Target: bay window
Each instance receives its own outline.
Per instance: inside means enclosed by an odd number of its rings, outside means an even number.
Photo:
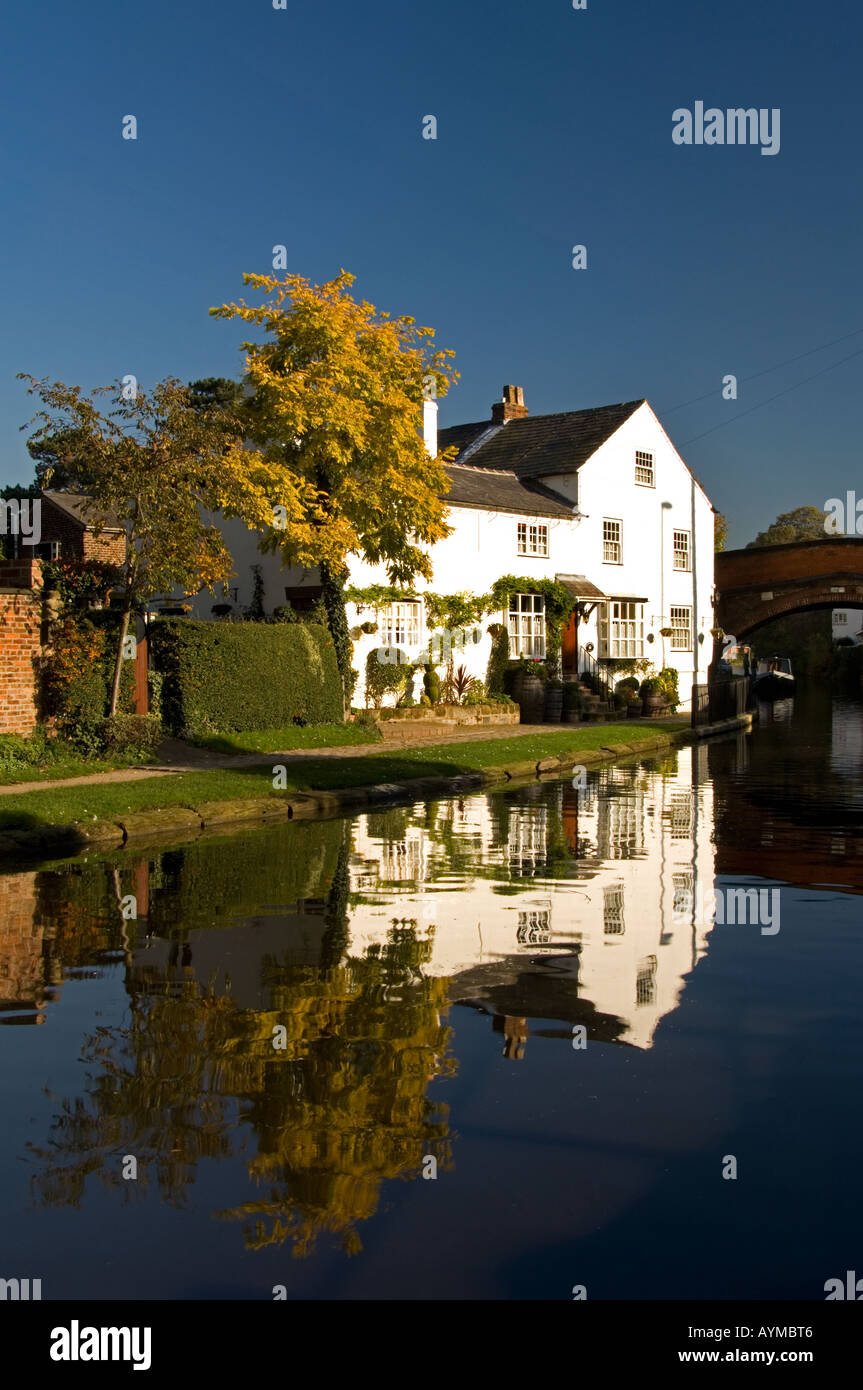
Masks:
[[[607,658],[639,658],[643,657],[644,633],[643,604],[627,600],[612,600],[605,605],[600,622],[600,632],[601,654]]]

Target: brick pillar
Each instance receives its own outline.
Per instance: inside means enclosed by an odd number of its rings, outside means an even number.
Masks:
[[[42,652],[41,629],[42,625],[41,564],[38,560],[0,560],[0,733],[29,735],[38,722],[38,665]]]

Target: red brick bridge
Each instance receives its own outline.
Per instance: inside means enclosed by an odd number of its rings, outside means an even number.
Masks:
[[[777,617],[800,611],[849,606],[863,606],[863,537],[833,538],[722,552],[715,556],[716,622],[726,632],[741,638],[763,623]]]

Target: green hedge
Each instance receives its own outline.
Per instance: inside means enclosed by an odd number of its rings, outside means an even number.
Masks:
[[[193,735],[275,729],[296,722],[310,724],[343,723],[344,714],[341,684],[333,641],[326,627],[310,624],[218,623],[183,620],[156,622],[149,631],[155,667],[163,674],[161,700],[163,722],[172,732]]]

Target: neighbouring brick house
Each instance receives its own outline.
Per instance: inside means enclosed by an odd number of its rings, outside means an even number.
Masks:
[[[41,540],[35,551],[39,558],[69,560],[97,560],[121,566],[125,559],[125,535],[123,527],[117,523],[104,527],[97,535],[88,513],[89,498],[85,495],[44,490],[40,495],[42,504],[41,515]],[[30,548],[22,544],[19,548],[19,554],[27,554]]]
[[[38,717],[38,666],[42,651],[42,578],[40,561],[28,559],[0,560],[0,734],[30,734],[36,726]]]

